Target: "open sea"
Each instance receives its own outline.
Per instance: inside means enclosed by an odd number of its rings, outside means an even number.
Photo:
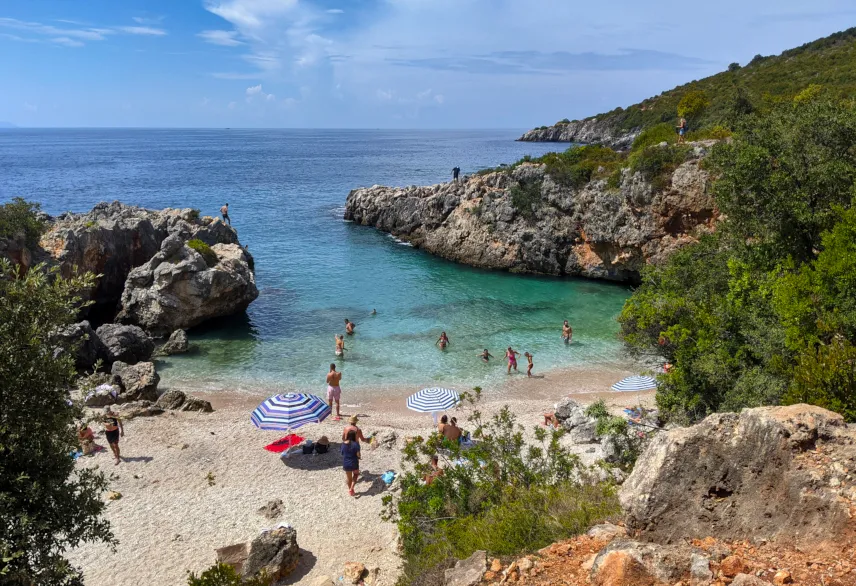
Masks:
[[[460,166],[463,174],[517,160],[525,154],[538,156],[563,145],[515,142],[518,131],[192,130],[79,129],[48,130],[0,129],[0,203],[18,195],[40,203],[49,214],[87,211],[97,202],[115,200],[151,208],[194,207],[213,217],[226,201],[241,242],[253,252],[260,295],[244,315],[209,323],[189,332],[195,352],[162,360],[158,365],[164,386],[216,390],[268,388],[273,391],[296,389],[323,393],[325,375],[334,356],[334,333],[344,333],[345,317],[356,323],[356,336],[346,338],[346,357],[338,362],[345,388],[382,392],[384,387],[488,384],[507,379],[502,358],[505,346],[533,353],[536,371],[566,367],[605,367],[626,365],[618,339],[616,317],[629,293],[628,287],[595,281],[524,276],[474,269],[435,258],[374,230],[342,221],[344,202],[351,189],[375,184],[396,185],[431,184],[449,180],[453,166]],[[565,346],[560,337],[562,320],[568,319],[574,329],[574,343]],[[434,344],[443,329],[449,334],[451,345],[441,352]],[[486,347],[496,358],[485,366],[476,354]]]

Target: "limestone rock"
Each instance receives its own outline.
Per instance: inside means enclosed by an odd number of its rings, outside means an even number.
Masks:
[[[105,350],[99,338],[87,320],[60,329],[54,337],[55,342],[75,355],[75,365],[78,370],[83,371],[92,369],[99,357],[104,356]]]
[[[156,416],[161,414],[165,411],[150,401],[142,400],[120,404],[115,410],[123,419],[128,420],[138,417],[143,417]]]
[[[197,411],[206,412],[213,412],[210,402],[190,396],[179,390],[172,389],[163,393],[157,400],[158,407],[165,410]]]
[[[393,430],[386,430],[375,433],[371,441],[372,446],[382,446],[387,449],[392,449],[395,447],[397,440],[397,433]]]
[[[756,576],[751,574],[742,573],[735,576],[730,586],[769,586],[769,583]]]
[[[627,537],[627,532],[625,528],[611,523],[605,523],[603,524],[595,525],[588,530],[587,535],[590,537],[597,539],[610,540],[619,537]]]
[[[344,578],[352,584],[359,584],[362,580],[367,571],[367,570],[364,564],[357,562],[346,562],[344,566],[344,573],[343,571]]]
[[[733,577],[740,573],[745,573],[748,568],[744,560],[738,556],[732,555],[723,559],[720,563],[720,570],[725,577]]]
[[[299,548],[297,544],[296,530],[290,527],[279,527],[271,530],[264,531],[249,544],[247,558],[242,567],[241,574],[246,577],[254,576],[263,571],[275,582],[282,579],[295,569],[299,561]]]
[[[625,168],[618,188],[610,187],[605,180],[596,180],[578,189],[554,181],[541,165],[524,163],[508,171],[473,176],[460,183],[449,183],[432,186],[395,188],[378,186],[353,190],[347,197],[345,219],[376,228],[431,253],[457,262],[480,267],[538,274],[577,276],[620,281],[637,281],[644,265],[663,262],[672,252],[696,240],[698,233],[713,231],[718,215],[710,189],[708,172],[699,166],[700,158],[692,158],[677,168],[666,188],[656,188],[641,175]],[[518,186],[539,195],[529,212],[517,209],[510,194]]]
[[[815,471],[797,458],[820,442],[841,460],[856,457],[856,429],[848,428],[841,416],[823,409],[806,405],[794,405],[787,407],[766,407],[744,410],[739,414],[713,414],[697,425],[657,434],[640,456],[632,473],[620,488],[619,496],[629,530],[640,530],[644,539],[666,544],[706,534],[724,540],[744,539],[748,537],[818,544],[835,538],[843,531],[848,518],[848,510],[835,491],[818,483]]]
[[[133,365],[118,361],[112,365],[112,374],[118,378],[121,387],[120,402],[138,400],[157,401],[157,388],[160,378],[156,372],[153,362],[141,362]]]
[[[326,575],[322,576],[318,576],[309,583],[309,586],[335,586],[335,583],[331,577]]]
[[[162,334],[195,326],[209,319],[231,315],[244,310],[259,295],[251,267],[252,257],[238,244],[219,244],[211,247],[217,258],[216,264],[210,267],[199,252],[183,244],[173,251],[175,242],[166,240],[162,249],[147,262],[129,272],[121,298],[121,310],[116,318],[121,322],[136,324],[155,334]]]
[[[777,586],[782,586],[786,584],[790,584],[794,582],[791,575],[787,570],[780,570],[776,572],[773,578],[773,583]]]
[[[445,586],[476,586],[481,580],[483,575],[487,569],[486,551],[478,551],[465,560],[458,561],[453,568],[445,570]]]
[[[624,131],[613,127],[608,120],[599,120],[595,118],[589,118],[582,120],[578,120],[565,124],[557,124],[549,127],[537,128],[525,133],[517,140],[527,142],[568,142],[600,144],[618,149],[625,149],[630,147],[641,130],[637,128],[629,131]]]
[[[119,399],[119,395],[121,391],[119,386],[105,383],[97,386],[94,390],[85,395],[83,402],[86,407],[102,407],[116,403]]]
[[[597,442],[597,438],[596,429],[597,423],[596,419],[585,414],[585,407],[579,403],[569,398],[565,398],[556,405],[555,416],[567,433],[567,435],[573,443],[592,443]]]
[[[169,338],[158,350],[159,353],[163,355],[171,355],[185,353],[188,351],[188,339],[186,331],[181,329],[177,329],[171,334]]]
[[[597,578],[599,574],[610,576],[623,574],[645,583],[649,576],[652,584],[658,581],[673,584],[690,571],[690,561],[691,551],[684,545],[662,545],[619,539],[612,542],[599,552],[594,562],[591,575],[596,584],[623,584],[619,582],[598,582]],[[604,574],[604,567],[611,569]]]
[[[690,575],[693,585],[707,586],[713,577],[713,573],[710,568],[710,561],[706,556],[696,553],[692,553],[690,560],[691,560]]]
[[[619,551],[611,551],[602,557],[598,556],[592,568],[591,574],[592,582],[595,586],[653,586],[658,583],[656,579],[641,562],[627,552]]]
[[[119,361],[132,364],[148,360],[152,356],[154,349],[154,343],[144,331],[138,327],[130,325],[123,325],[110,323],[101,326],[95,331],[102,345],[104,361],[109,364]]]

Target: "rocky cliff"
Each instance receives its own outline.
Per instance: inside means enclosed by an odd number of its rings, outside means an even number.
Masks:
[[[709,174],[699,165],[707,147],[698,144],[692,157],[673,171],[664,188],[658,189],[641,175],[624,168],[618,187],[608,185],[607,180],[594,180],[578,190],[558,183],[547,174],[543,165],[523,164],[511,169],[468,178],[463,182],[421,187],[398,188],[378,186],[353,190],[347,197],[345,219],[376,228],[442,257],[476,267],[561,276],[578,276],[619,281],[636,281],[644,264],[661,262],[674,250],[696,239],[699,232],[712,230],[717,215],[709,189]]]
[[[624,131],[617,129],[612,121],[608,119],[588,118],[567,123],[561,123],[548,127],[536,128],[525,133],[517,140],[527,142],[565,142],[595,144],[600,144],[621,150],[629,148],[642,129]]]

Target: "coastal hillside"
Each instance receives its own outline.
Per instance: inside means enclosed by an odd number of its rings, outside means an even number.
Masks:
[[[582,120],[563,120],[551,126],[544,126],[531,130],[520,137],[521,141],[575,142],[604,144],[618,148],[628,148],[640,131],[662,123],[675,124],[678,106],[682,98],[691,91],[703,91],[711,105],[691,123],[694,128],[712,127],[718,125],[731,126],[734,111],[792,97],[812,84],[821,86],[836,96],[850,96],[856,88],[856,26],[774,56],[757,55],[745,66],[734,63],[724,72],[679,86],[626,108],[620,108]]]
[[[603,147],[586,147],[519,163],[511,167],[484,172],[457,182],[421,187],[394,188],[377,186],[352,191],[346,200],[345,219],[372,226],[439,256],[473,266],[517,272],[636,282],[644,265],[661,262],[676,249],[695,240],[695,233],[711,231],[716,218],[714,202],[708,191],[709,175],[699,164],[714,141],[683,146],[657,145],[630,159]]]

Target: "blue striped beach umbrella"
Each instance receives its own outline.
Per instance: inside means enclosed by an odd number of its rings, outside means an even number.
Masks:
[[[251,420],[256,427],[265,430],[292,430],[309,423],[318,423],[324,420],[331,412],[330,407],[320,398],[314,395],[301,393],[291,393],[282,395],[276,395],[262,402],[252,413]]]
[[[460,397],[457,391],[445,388],[425,388],[410,396],[407,400],[407,407],[414,411],[424,413],[429,413],[447,410],[455,406],[460,401]]]
[[[624,392],[633,392],[657,389],[657,385],[656,381],[653,377],[637,375],[628,377],[614,384],[611,388],[613,391]]]

